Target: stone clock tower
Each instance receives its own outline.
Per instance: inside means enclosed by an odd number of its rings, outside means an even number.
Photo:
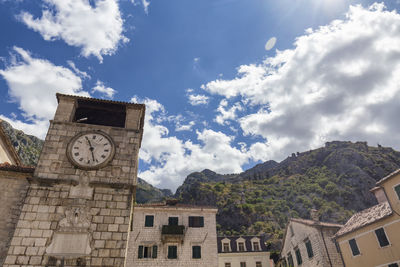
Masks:
[[[58,106],[55,116],[50,125],[41,155],[33,176],[29,179],[30,185],[14,235],[3,266],[124,266],[129,226],[131,221],[131,210],[137,181],[138,153],[142,139],[145,109],[144,105],[57,94]]]

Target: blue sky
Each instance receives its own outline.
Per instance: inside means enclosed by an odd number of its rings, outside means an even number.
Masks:
[[[175,189],[189,173],[207,168],[222,173],[237,173],[269,159],[280,161],[292,153],[316,148],[331,140],[368,141],[370,145],[381,144],[399,149],[400,128],[396,123],[400,107],[400,1],[394,0],[377,3],[365,0],[198,0],[59,0],[27,1],[0,0],[0,91],[1,95],[0,118],[9,121],[14,127],[43,138],[56,107],[55,92],[77,94],[100,98],[147,103],[145,134],[141,151],[139,176],[159,187]]]

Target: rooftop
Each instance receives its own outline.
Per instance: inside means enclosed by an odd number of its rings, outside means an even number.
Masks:
[[[95,102],[102,103],[117,104],[130,106],[142,109],[145,109],[145,104],[140,104],[128,102],[119,101],[100,99],[82,96],[74,95],[69,95],[57,93],[56,95],[58,103],[59,102],[60,97],[64,97],[76,99],[80,99]]]
[[[353,215],[347,222],[335,235],[335,238],[346,234],[356,230],[367,225],[371,224],[392,214],[392,210],[388,202],[384,202],[364,210]]]
[[[0,166],[0,170],[7,171],[13,171],[27,173],[33,173],[35,169],[34,167],[26,166],[22,166],[12,165],[8,163],[1,163]]]
[[[377,186],[380,185],[385,181],[397,175],[398,174],[400,174],[400,169],[397,169],[397,170],[391,173],[380,180],[376,183]]]
[[[183,208],[202,209],[216,209],[218,208],[213,206],[199,205],[195,205],[179,203],[171,203],[171,204],[167,202],[162,202],[158,203],[152,203],[140,204],[136,204],[135,207],[152,208],[167,208],[165,209],[172,208]]]
[[[311,226],[326,227],[340,228],[344,226],[343,225],[334,223],[324,222],[312,220],[297,218],[291,218],[290,221],[296,222]]]

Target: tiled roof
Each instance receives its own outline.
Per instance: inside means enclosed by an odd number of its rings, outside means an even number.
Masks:
[[[162,203],[154,203],[140,204],[136,204],[135,207],[139,207],[150,208],[154,207],[155,208],[188,208],[207,209],[216,209],[218,208],[213,206],[199,205],[194,205],[178,203],[173,205],[169,205],[164,202],[160,202]]]
[[[381,184],[385,181],[397,175],[398,174],[400,174],[400,169],[397,170],[391,173],[377,182],[376,184],[377,186]]]
[[[251,235],[249,236],[221,236],[217,237],[218,254],[219,253],[236,253],[241,252],[238,250],[237,243],[237,239],[242,238],[245,240],[245,245],[246,251],[242,252],[245,253],[250,252],[265,252],[269,251],[269,250],[265,244],[268,239],[268,237],[264,235],[260,236]],[[252,248],[251,239],[253,238],[256,237],[260,239],[260,250],[258,251],[254,251]],[[223,249],[222,240],[225,239],[229,239],[231,251],[227,252],[224,252]]]
[[[1,163],[0,166],[0,170],[9,171],[13,171],[27,173],[33,173],[35,169],[34,167],[24,166],[10,165],[12,164],[6,163]]]
[[[296,222],[304,224],[311,226],[328,227],[333,227],[340,228],[344,226],[340,224],[338,224],[325,222],[310,220],[298,218],[291,218],[290,221]]]
[[[364,210],[353,215],[341,229],[335,234],[335,238],[351,232],[356,230],[367,225],[371,224],[392,214],[392,210],[388,202],[384,202]]]
[[[75,95],[69,95],[57,93],[56,95],[57,99],[57,101],[59,101],[59,97],[65,97],[77,99],[89,100],[95,102],[105,103],[116,104],[121,104],[125,105],[134,106],[144,109],[145,108],[145,104],[140,104],[129,102],[116,101],[112,100],[99,99],[88,97],[81,96]]]

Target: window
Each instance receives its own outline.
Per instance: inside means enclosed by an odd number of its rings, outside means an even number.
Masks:
[[[388,267],[398,267],[400,266],[396,263],[391,263],[393,264],[389,264]]]
[[[399,200],[400,200],[400,183],[398,186],[397,184],[394,188],[395,191],[397,195]]]
[[[239,242],[238,245],[238,250],[241,252],[245,251],[244,248],[244,243],[243,242]]]
[[[225,267],[231,267],[231,263],[230,262],[226,262],[228,263],[225,263]]]
[[[293,258],[291,254],[292,253],[288,253],[287,259],[288,257],[288,263],[289,267],[293,267],[294,265]]]
[[[282,260],[283,267],[287,267],[287,264],[286,259],[284,256]]]
[[[305,242],[306,247],[307,251],[308,257],[311,258],[314,256],[313,253],[311,242],[308,238]]]
[[[200,216],[189,216],[189,227],[204,227],[204,217]]]
[[[253,247],[254,251],[259,251],[260,250],[259,243],[260,242],[253,242]]]
[[[246,262],[240,262],[240,267],[246,267]]]
[[[223,252],[229,252],[229,243],[223,243]]]
[[[375,233],[379,242],[380,247],[384,247],[389,245],[389,242],[385,232],[383,228],[380,228],[375,230]]]
[[[256,267],[262,267],[262,263],[259,261],[257,262],[256,263]]]
[[[168,259],[176,259],[177,257],[177,246],[168,246]]]
[[[153,227],[154,223],[154,215],[146,215],[145,218],[145,227]]]
[[[201,246],[192,246],[192,258],[196,259],[200,259],[201,257]]]
[[[352,251],[353,256],[359,255],[360,253],[360,252],[355,239],[351,239],[350,241],[349,239],[349,244]]]
[[[168,220],[168,225],[178,225],[178,217],[169,217]]]
[[[155,246],[139,246],[138,251],[138,258],[157,258],[157,245],[153,245]]]
[[[299,265],[303,264],[302,263],[302,259],[301,255],[300,250],[299,248],[295,248],[295,253],[298,266]]]

